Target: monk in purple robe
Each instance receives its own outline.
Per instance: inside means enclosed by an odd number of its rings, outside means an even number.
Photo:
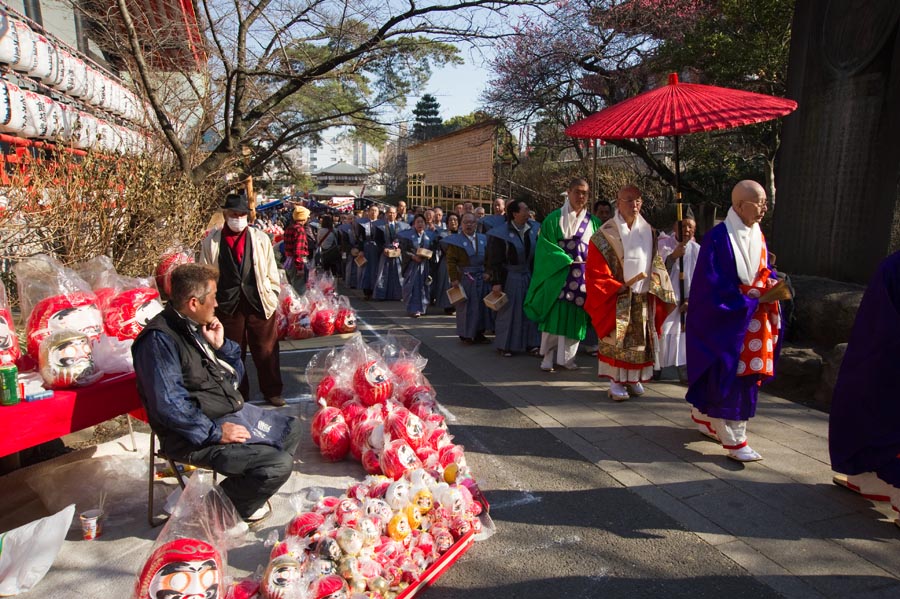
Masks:
[[[741,462],[758,461],[762,457],[747,444],[747,421],[755,414],[759,385],[774,375],[774,365],[780,348],[781,336],[780,306],[770,293],[778,282],[759,223],[767,210],[766,191],[755,181],[741,181],[732,190],[732,206],[723,222],[711,229],[704,238],[698,257],[691,285],[691,299],[686,327],[687,345],[687,364],[689,387],[686,398],[693,407],[692,416],[702,432],[717,439],[728,452],[728,457]]]
[[[832,467],[838,473],[833,482],[851,489],[872,500],[890,501],[894,511],[900,511],[900,404],[895,381],[891,375],[900,363],[900,251],[884,259],[871,281],[861,302],[833,394],[829,427],[829,445]],[[900,527],[900,520],[894,522]]]

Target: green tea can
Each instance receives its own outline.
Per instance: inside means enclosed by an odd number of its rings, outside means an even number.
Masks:
[[[0,405],[9,406],[18,404],[23,399],[19,397],[19,387],[17,378],[18,372],[16,365],[5,365],[0,367]]]

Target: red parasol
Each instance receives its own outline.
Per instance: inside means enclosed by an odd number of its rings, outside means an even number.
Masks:
[[[569,137],[596,139],[627,139],[682,135],[691,133],[738,127],[770,120],[788,114],[797,108],[797,103],[792,100],[734,89],[699,84],[679,83],[677,74],[671,73],[667,85],[644,93],[609,107],[567,127],[565,132]]]
[[[671,73],[668,80],[668,85],[649,91],[604,109],[567,127],[565,132],[569,137],[592,139],[628,139],[675,136],[676,192],[680,201],[679,177],[680,173],[678,135],[731,128],[762,122],[786,115],[797,108],[797,103],[792,100],[745,91],[708,85],[679,83],[677,73]]]
[[[678,211],[679,229],[681,228],[681,211],[679,135],[738,127],[774,119],[789,114],[797,108],[797,103],[792,100],[734,89],[698,84],[679,83],[677,73],[671,73],[668,79],[668,85],[646,92],[602,110],[567,127],[565,132],[569,137],[595,139],[629,139],[674,136],[675,187]],[[684,301],[683,262],[682,257],[680,284],[682,301]],[[682,312],[681,325],[684,329],[684,316]]]

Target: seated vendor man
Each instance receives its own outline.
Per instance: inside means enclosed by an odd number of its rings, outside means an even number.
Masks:
[[[293,456],[300,434],[299,420],[245,403],[238,389],[244,371],[239,344],[225,338],[223,326],[215,314],[218,270],[210,265],[186,264],[174,269],[171,278],[171,297],[167,307],[150,321],[135,341],[132,350],[139,393],[146,408],[151,426],[158,436],[165,454],[180,461],[209,468],[227,477],[220,485],[243,519],[249,522],[259,521],[268,516],[271,509],[267,501],[288,479],[293,469]]]

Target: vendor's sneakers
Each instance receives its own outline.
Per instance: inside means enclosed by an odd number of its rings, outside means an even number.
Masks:
[[[641,396],[646,392],[641,382],[637,382],[635,383],[631,383],[627,385],[629,394],[635,396]]]
[[[727,457],[738,462],[752,462],[759,461],[763,459],[761,455],[748,446],[745,446],[738,449],[730,450],[728,452]]]
[[[272,510],[270,503],[267,500],[266,503],[249,516],[243,519],[250,526],[256,525],[262,522],[271,516]]]
[[[622,383],[611,382],[608,392],[609,397],[615,401],[624,401],[630,398],[628,391]]]

